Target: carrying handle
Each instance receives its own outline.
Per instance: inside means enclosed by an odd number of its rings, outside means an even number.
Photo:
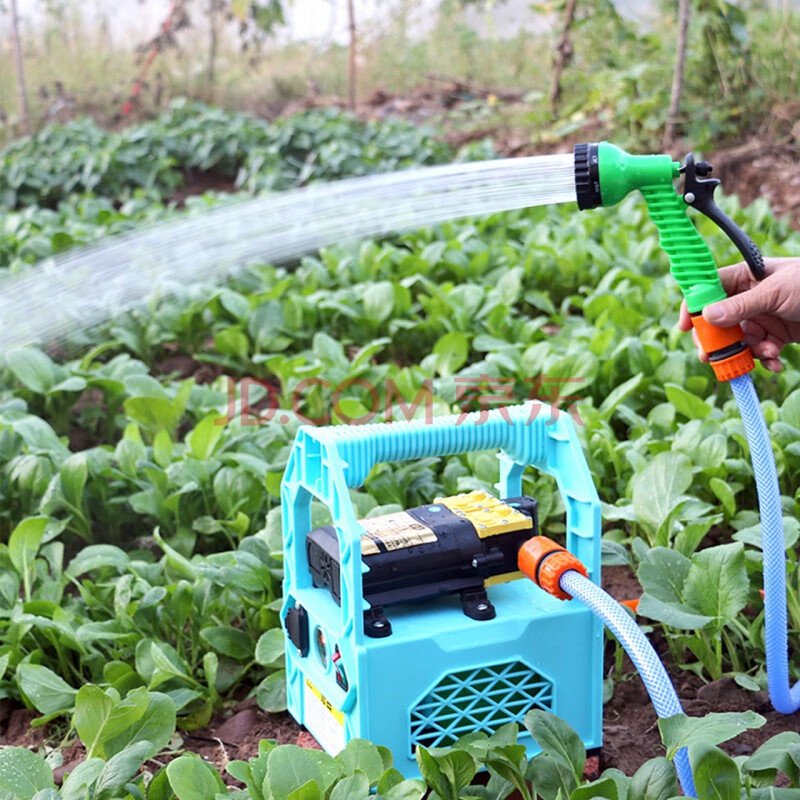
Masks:
[[[375,424],[359,426],[337,426],[316,430],[316,434],[323,441],[333,444],[345,463],[344,471],[347,487],[356,488],[362,485],[372,467],[381,463],[390,463],[485,450],[501,450],[520,463],[533,465],[546,459],[546,435],[535,416],[540,413],[546,420],[551,411],[541,403],[537,408],[526,404],[471,413],[404,422]]]

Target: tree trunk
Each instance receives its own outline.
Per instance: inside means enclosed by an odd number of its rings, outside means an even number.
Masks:
[[[356,83],[357,79],[356,64],[356,54],[357,42],[355,18],[354,7],[354,0],[348,0],[347,7],[350,39],[349,44],[348,85],[348,105],[351,110],[355,110],[356,102]]]
[[[573,50],[569,35],[576,13],[577,0],[567,0],[565,7],[561,35],[556,45],[553,61],[553,70],[549,98],[552,112],[555,116],[558,109],[562,93],[561,78],[563,71],[572,59]]]
[[[672,85],[670,102],[662,145],[662,150],[667,151],[672,144],[675,137],[675,130],[679,118],[680,104],[683,86],[687,46],[688,28],[690,13],[690,0],[679,0],[679,23],[676,59]]]
[[[209,0],[209,28],[210,32],[208,56],[206,76],[208,96],[209,100],[213,100],[214,94],[216,61],[218,42],[217,17],[217,0]]]
[[[15,65],[17,80],[18,108],[24,132],[29,136],[32,132],[30,114],[25,83],[21,43],[19,33],[19,24],[16,0],[10,0],[12,46],[14,51]]]

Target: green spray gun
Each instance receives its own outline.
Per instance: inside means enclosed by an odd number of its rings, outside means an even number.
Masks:
[[[714,190],[721,184],[718,179],[707,177],[713,168],[706,162],[696,162],[692,154],[687,155],[683,166],[667,155],[630,155],[614,145],[605,142],[597,144],[577,144],[574,150],[576,194],[580,210],[614,205],[634,190],[639,190],[646,201],[651,217],[659,230],[661,245],[670,258],[672,273],[680,286],[700,342],[718,379],[725,382],[750,371],[755,367],[749,349],[743,341],[740,326],[721,328],[707,323],[702,316],[703,307],[727,297],[720,281],[713,256],[686,213],[688,205],[712,219],[729,237],[741,253],[756,280],[764,279],[764,261],[756,245],[714,202]],[[683,192],[677,194],[673,183],[682,173],[684,177]]]

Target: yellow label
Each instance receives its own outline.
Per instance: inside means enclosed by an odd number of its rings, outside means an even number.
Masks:
[[[437,498],[435,502],[442,504],[459,517],[467,519],[475,528],[480,538],[484,538],[508,532],[533,528],[533,520],[528,515],[524,514],[506,503],[481,490],[477,490],[469,493],[446,498]]]
[[[435,542],[437,538],[433,530],[418,521],[406,512],[398,512],[359,520],[359,524],[366,529],[367,533],[361,537],[361,549],[362,555],[371,555],[386,551],[391,551],[415,546],[426,543]]]
[[[329,713],[339,724],[344,725],[344,714],[335,708],[331,702],[321,693],[319,689],[315,686],[306,677],[305,682],[306,686],[309,692],[312,693],[321,704],[327,713]]]
[[[332,703],[305,677],[303,697],[304,717],[303,722],[314,737],[326,751],[333,755],[344,749],[346,742],[344,719],[344,714],[335,708]]]

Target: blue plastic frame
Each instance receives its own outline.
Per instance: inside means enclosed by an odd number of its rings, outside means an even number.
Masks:
[[[397,767],[407,775],[417,773],[410,727],[411,713],[446,676],[494,665],[520,663],[552,685],[550,708],[574,726],[589,749],[601,746],[603,625],[577,602],[556,600],[525,579],[489,588],[498,615],[494,621],[475,621],[464,616],[457,598],[389,607],[393,636],[377,640],[364,635],[362,574],[368,570],[361,557],[360,540],[364,531],[357,521],[349,490],[360,487],[375,464],[496,449],[500,463],[499,497],[520,496],[524,469],[530,466],[555,477],[566,510],[567,548],[584,563],[593,582],[600,582],[601,513],[599,500],[570,415],[537,402],[459,416],[359,426],[300,427],[281,484],[285,570],[283,620],[290,608],[299,604],[308,612],[311,647],[305,658],[288,640],[286,649],[288,710],[333,753],[352,738],[367,738],[393,750]],[[305,535],[311,530],[311,498],[328,506],[338,535],[341,557],[341,607],[336,604],[327,590],[313,587],[305,551]],[[331,657],[336,645],[350,685],[346,692],[337,683]],[[496,717],[492,699],[498,692],[486,692],[487,708],[476,712],[476,727]],[[537,751],[532,739],[526,739],[530,755]]]

